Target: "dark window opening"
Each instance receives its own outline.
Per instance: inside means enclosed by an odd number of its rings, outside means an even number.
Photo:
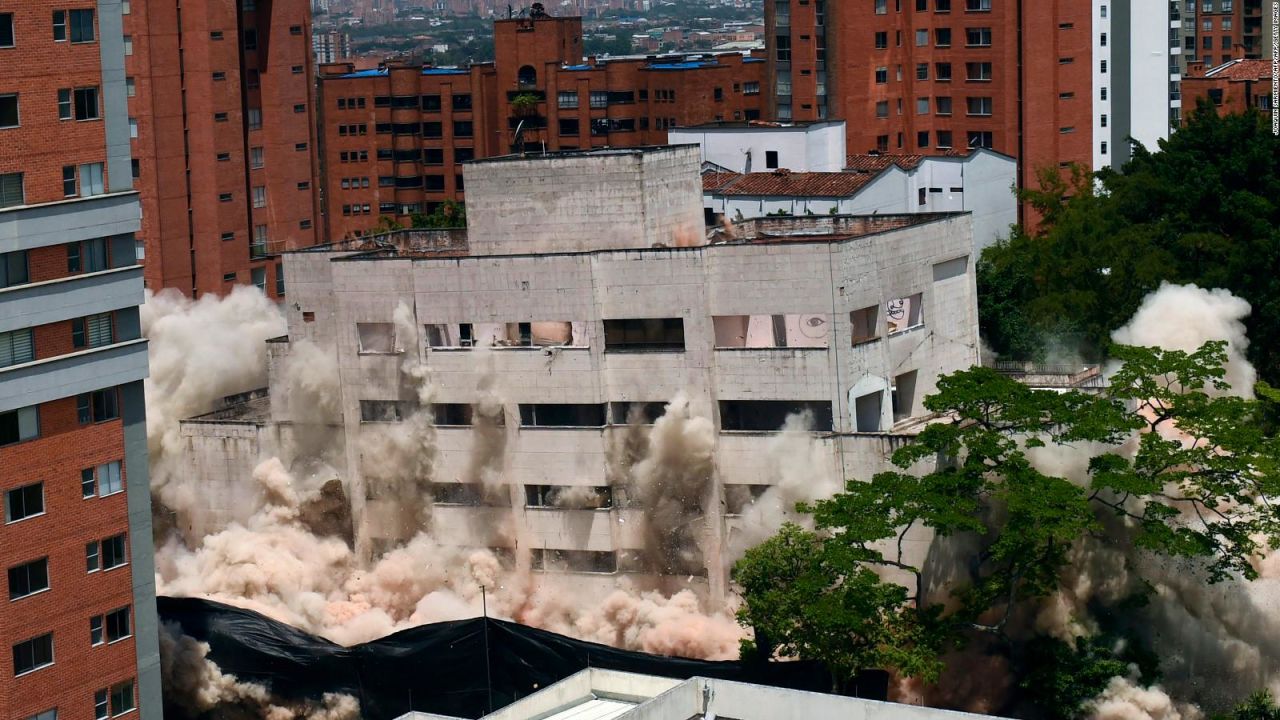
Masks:
[[[622,401],[609,403],[612,424],[654,424],[665,412],[666,402],[660,401],[643,402],[639,401]]]
[[[604,320],[605,340],[605,351],[683,351],[685,347],[683,318],[658,318],[656,319],[632,319]]]
[[[816,431],[831,431],[833,427],[833,416],[830,402],[824,401],[724,400],[719,402],[721,418],[721,429],[728,431],[776,431],[781,429],[789,416],[806,413],[810,414],[809,429]]]
[[[519,405],[522,427],[600,427],[605,425],[605,404],[554,403],[539,403]]]

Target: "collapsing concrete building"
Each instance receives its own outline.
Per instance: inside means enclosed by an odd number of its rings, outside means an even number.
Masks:
[[[184,423],[188,467],[204,475],[206,488],[237,482],[267,453],[330,471],[345,484],[358,554],[371,559],[426,528],[442,544],[491,549],[508,564],[543,580],[570,578],[581,597],[602,596],[620,581],[668,592],[689,587],[714,604],[725,598],[731,559],[774,529],[756,505],[771,501],[782,514],[799,499],[836,491],[845,478],[866,478],[886,465],[889,454],[928,420],[921,398],[934,391],[939,376],[977,364],[979,352],[971,222],[967,213],[760,218],[704,240],[697,147],[674,146],[489,159],[466,165],[469,231],[399,231],[284,255],[288,335],[269,343],[271,393]],[[305,345],[336,365],[337,386],[324,409],[298,403],[286,372]],[[209,517],[233,519],[236,492],[211,490],[228,505]]]

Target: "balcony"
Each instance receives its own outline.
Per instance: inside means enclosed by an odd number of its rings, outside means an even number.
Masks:
[[[148,375],[147,343],[145,339],[132,340],[0,369],[0,412],[68,397],[91,391],[141,380]]]
[[[142,266],[132,265],[127,267],[66,277],[48,281],[16,286],[0,290],[0,332],[67,320],[92,314],[138,306],[143,302]]]
[[[139,229],[141,215],[137,191],[131,191],[70,199],[44,204],[18,206],[0,209],[0,252],[37,248],[94,238],[133,233]]]

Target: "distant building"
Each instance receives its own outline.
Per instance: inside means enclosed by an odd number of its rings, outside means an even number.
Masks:
[[[860,720],[977,720],[993,716],[982,715],[701,677],[684,680],[592,668],[577,673],[485,716],[480,720],[679,720],[723,718],[737,720],[776,720],[780,718],[856,718]],[[447,716],[409,711],[396,720],[459,720]]]
[[[931,417],[921,402],[941,377],[979,362],[972,220],[963,212],[748,219],[710,244],[702,233],[698,150],[687,146],[499,157],[466,165],[470,227],[464,231],[404,231],[285,254],[287,336],[269,342],[272,395],[182,424],[190,468],[199,468],[210,499],[209,514],[231,519],[241,510],[239,486],[271,439],[303,427],[280,388],[294,345],[306,339],[334,354],[342,381],[331,449],[352,504],[357,552],[375,557],[421,529],[403,518],[410,498],[431,503],[431,527],[440,541],[468,548],[490,548],[513,565],[589,598],[602,599],[624,582],[671,592],[687,588],[716,606],[727,598],[729,550],[744,531],[743,513],[780,478],[769,470],[771,442],[791,414],[807,414],[813,453],[842,477],[868,478]],[[624,455],[628,438],[643,432],[681,394],[710,435],[714,460],[687,493],[678,525],[660,526]],[[404,426],[422,411],[435,419],[429,478],[429,491],[395,492],[364,441]],[[407,363],[430,367],[434,397],[426,407],[403,371]],[[485,443],[486,481],[473,469],[481,437]]]
[[[429,213],[447,199],[462,200],[465,194],[461,164],[469,160],[503,155],[515,151],[542,153],[606,147],[633,147],[666,143],[668,129],[716,121],[741,121],[759,118],[764,61],[737,53],[672,57],[583,59],[581,17],[538,17],[495,21],[495,62],[460,68],[397,65],[358,72],[350,62],[321,67],[318,101],[322,150],[320,159],[327,237],[338,239],[371,229],[382,216],[407,225],[415,213]]]
[[[346,60],[352,56],[349,34],[340,30],[332,29],[312,34],[312,46],[316,64],[334,63]]]
[[[274,299],[283,294],[276,254],[283,249],[309,246],[317,242],[316,147],[309,0],[182,0],[180,9],[175,2],[133,2],[123,19],[126,48],[124,69],[134,173],[142,200],[142,238],[146,247],[145,270],[147,285],[154,290],[172,287],[191,297],[228,292],[236,284],[253,284]]]
[[[960,156],[918,156],[866,155],[849,157],[852,172],[792,172],[784,169],[744,174],[715,172],[704,172],[704,207],[713,215],[722,216],[732,222],[772,215],[840,215],[924,213],[971,211],[976,252],[1007,236],[1011,225],[1016,222],[1016,164],[1013,159],[983,148]]]
[[[1183,80],[1183,97],[1188,110],[1194,109],[1202,99],[1218,109],[1219,114],[1241,113],[1252,107],[1268,115],[1275,107],[1275,99],[1272,94],[1272,66],[1270,60],[1234,60],[1227,63],[1207,69],[1199,63],[1190,64],[1188,74]]]

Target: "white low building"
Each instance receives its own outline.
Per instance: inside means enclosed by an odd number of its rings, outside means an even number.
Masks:
[[[843,169],[846,157],[845,123],[841,121],[826,121],[802,123],[774,123],[758,121],[734,122],[727,121],[672,129],[667,133],[670,144],[699,144],[702,163],[726,171],[742,173],[763,172],[775,169],[786,169],[796,172],[838,172]]]
[[[847,158],[848,169],[843,172],[795,172],[784,169],[768,172],[740,173],[709,170],[703,173],[703,204],[708,213],[734,222],[773,215],[892,214],[948,212],[971,212],[974,238],[978,251],[1008,235],[1010,226],[1016,222],[1017,206],[1013,188],[1016,182],[1016,160],[987,149],[977,149],[965,155],[858,155]]]
[[[803,720],[848,718],[860,720],[979,720],[990,716],[701,677],[684,680],[591,668],[580,672],[485,716],[480,720],[715,720]],[[396,720],[460,720],[453,717],[420,712],[408,712]]]

